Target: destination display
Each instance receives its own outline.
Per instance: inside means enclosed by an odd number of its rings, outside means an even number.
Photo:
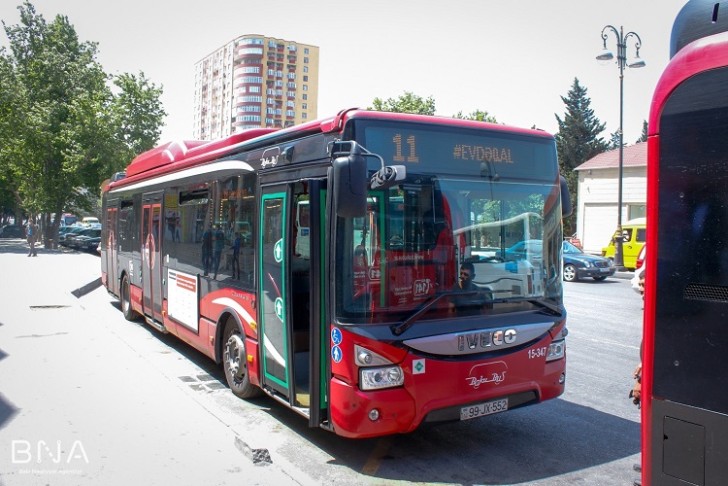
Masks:
[[[387,165],[406,165],[409,172],[430,172],[448,174],[476,175],[494,178],[502,177],[518,179],[538,179],[552,183],[557,177],[555,160],[556,154],[554,139],[546,137],[502,133],[488,129],[478,130],[464,130],[460,127],[455,131],[445,126],[428,127],[421,125],[406,126],[400,123],[394,128],[367,121],[364,130],[356,130],[356,134],[363,133],[363,139],[359,141],[368,150],[381,156]]]

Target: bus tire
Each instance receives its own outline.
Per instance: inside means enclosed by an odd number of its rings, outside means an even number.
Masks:
[[[261,395],[262,391],[261,389],[250,383],[247,367],[247,356],[244,338],[240,332],[236,323],[232,319],[227,322],[223,335],[223,367],[226,380],[232,392],[240,398],[247,399]]]
[[[121,283],[120,290],[120,300],[121,310],[125,319],[128,321],[134,321],[137,316],[131,305],[130,290],[130,286],[128,278],[124,276]]]

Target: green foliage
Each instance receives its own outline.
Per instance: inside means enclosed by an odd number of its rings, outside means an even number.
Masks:
[[[635,143],[647,142],[648,138],[648,122],[645,120],[643,120],[643,125],[641,135],[639,139],[637,139]]]
[[[81,41],[67,17],[59,15],[49,24],[28,0],[19,7],[21,20],[19,25],[9,26],[2,22],[9,41],[9,50],[0,50],[0,147],[0,184],[15,194],[18,202],[27,213],[60,213],[67,209],[90,209],[102,181],[125,167],[133,156],[155,146],[165,112],[158,101],[162,91],[142,75],[124,74],[111,78],[97,61],[97,44]]]
[[[609,150],[613,150],[619,148],[620,144],[620,133],[618,129],[617,131],[610,134],[610,138],[608,143],[607,144],[607,149]],[[622,145],[627,145],[623,142],[622,140]]]
[[[591,102],[587,95],[587,89],[579,84],[576,77],[567,95],[560,97],[566,106],[566,112],[563,119],[555,114],[559,127],[559,131],[555,136],[561,174],[566,178],[574,207],[577,207],[577,194],[578,174],[573,170],[579,165],[607,149],[607,143],[598,135],[605,130],[605,124],[601,123],[590,107]],[[564,233],[568,235],[573,234],[576,230],[576,212],[568,218],[564,219]]]
[[[404,95],[400,95],[398,99],[389,98],[385,101],[377,97],[373,101],[373,106],[367,109],[379,111],[405,113],[410,113],[428,115],[435,115],[435,100],[431,97],[425,99],[411,92],[405,91]]]
[[[467,115],[463,115],[462,111],[459,111],[453,118],[469,120],[489,122],[492,123],[498,123],[495,117],[490,115],[487,111],[477,109],[469,114]]]

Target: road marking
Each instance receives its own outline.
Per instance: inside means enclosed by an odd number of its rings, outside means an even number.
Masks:
[[[371,476],[376,475],[382,460],[388,453],[392,444],[392,440],[389,436],[384,438],[379,439],[371,454],[362,468],[361,473]]]

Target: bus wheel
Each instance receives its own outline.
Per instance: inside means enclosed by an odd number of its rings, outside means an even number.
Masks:
[[[128,278],[126,276],[122,279],[120,291],[120,296],[121,308],[123,315],[126,320],[131,321],[135,320],[136,314],[133,310],[131,305],[130,294],[130,286]]]
[[[261,394],[261,390],[257,387],[251,384],[249,378],[247,370],[247,354],[245,348],[245,342],[234,321],[228,321],[223,334],[223,366],[226,380],[232,392],[237,396],[245,399],[252,398]]]

